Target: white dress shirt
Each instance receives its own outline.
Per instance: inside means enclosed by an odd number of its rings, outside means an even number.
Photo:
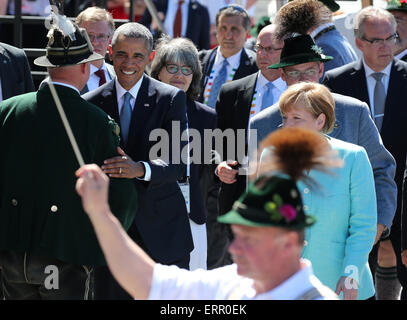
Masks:
[[[155,300],[212,300],[241,299],[246,300],[250,299],[257,300],[294,300],[307,291],[315,287],[320,288],[323,284],[314,276],[311,264],[307,259],[301,259],[301,269],[275,288],[265,293],[257,294],[253,286],[254,280],[238,275],[237,270],[237,265],[234,264],[207,271],[200,269],[194,271],[190,271],[173,266],[168,266],[159,264],[155,264],[153,274],[152,284],[148,299]]]
[[[168,3],[167,8],[167,12],[165,13],[164,28],[165,28],[168,35],[172,38],[173,38],[173,31],[176,14],[176,13],[178,9],[178,0],[169,0]],[[188,18],[188,12],[189,0],[185,0],[181,7],[182,20],[181,25],[181,36],[185,37],[186,33]]]
[[[96,68],[93,64],[90,64],[90,74],[89,79],[87,83],[88,91],[91,91],[99,87],[99,84],[100,78],[94,73],[100,69]],[[103,62],[101,69],[103,69],[105,74],[106,82],[108,82],[112,79],[109,74],[108,70],[107,70],[105,62]]]
[[[124,96],[127,91],[131,94],[130,103],[133,112],[136,99],[144,77],[144,73],[142,76],[136,84],[128,91],[121,86],[116,76],[115,80],[116,90],[117,100],[117,104],[119,108],[119,116],[121,113],[121,111],[123,107],[124,101]],[[147,162],[139,161],[144,165],[145,169],[145,173],[144,178],[138,178],[139,180],[150,181],[151,179],[151,169],[148,163]]]
[[[368,93],[370,104],[370,108],[373,120],[375,116],[374,97],[374,91],[376,83],[376,81],[372,74],[375,73],[365,62],[363,58],[363,62],[367,84]],[[380,71],[380,72],[384,74],[384,76],[380,79],[383,84],[385,89],[385,91],[387,96],[388,85],[389,87],[390,74],[392,63],[392,61],[386,68]]]

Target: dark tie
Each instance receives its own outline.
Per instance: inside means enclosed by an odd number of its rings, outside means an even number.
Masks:
[[[100,86],[107,82],[106,81],[105,73],[103,69],[99,69],[94,73],[100,78],[99,82],[99,86]]]
[[[261,110],[263,110],[273,104],[273,98],[272,89],[274,86],[271,81],[266,84],[266,91],[265,89],[264,94],[262,100]]]
[[[212,84],[207,103],[207,105],[213,108],[215,108],[216,102],[221,86],[226,82],[227,78],[227,69],[228,63],[227,59],[224,59],[222,67],[214,80],[213,84]]]
[[[181,35],[182,20],[182,16],[181,7],[184,1],[185,0],[179,0],[178,2],[178,6],[174,22],[173,31],[173,38],[180,37]]]
[[[124,101],[123,106],[121,110],[120,117],[121,128],[123,140],[125,145],[127,144],[129,130],[132,112],[131,103],[130,105],[131,94],[127,91],[124,96]]]
[[[384,86],[381,80],[384,75],[384,74],[379,72],[377,73],[373,73],[372,75],[376,81],[376,84],[374,90],[374,121],[379,131],[381,130],[384,114],[385,102],[386,98],[386,94]]]

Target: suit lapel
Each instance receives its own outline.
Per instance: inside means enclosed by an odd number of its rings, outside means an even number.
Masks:
[[[247,128],[249,120],[250,112],[253,97],[257,81],[258,73],[256,73],[250,76],[249,75],[246,85],[241,88],[238,92],[236,102],[235,122],[237,128]]]
[[[366,102],[369,106],[370,109],[370,104],[367,86],[367,82],[365,72],[363,65],[362,60],[359,60],[356,64],[353,71],[350,74],[352,80],[353,78],[352,83],[356,85],[352,86],[351,85],[352,90],[352,94],[350,96],[354,97],[362,101]]]
[[[242,78],[249,73],[248,67],[250,64],[250,60],[246,53],[245,49],[243,48],[242,50],[239,67],[238,68],[234,76],[234,79],[238,79]]]
[[[0,45],[0,74],[2,93],[3,100],[13,96],[15,91],[11,84],[17,84],[17,79],[15,79],[16,72],[14,72],[11,68],[10,58],[5,50]]]
[[[189,3],[188,14],[187,28],[186,33],[186,37],[192,39],[194,35],[191,33],[197,29],[194,26],[198,25],[200,22],[200,17],[197,13],[197,6],[195,2],[194,1],[190,1]]]
[[[146,127],[146,123],[149,121],[152,112],[155,105],[154,100],[155,90],[150,85],[151,79],[145,74],[136,99],[132,115],[128,137],[127,148],[128,152],[133,154],[137,153],[137,147],[139,147],[139,140],[143,135],[143,131]]]

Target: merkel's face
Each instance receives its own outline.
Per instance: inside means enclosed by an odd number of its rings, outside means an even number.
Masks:
[[[320,114],[317,118],[304,106],[298,102],[287,110],[281,112],[283,121],[283,127],[299,127],[308,129],[316,131],[321,131],[325,123],[325,114]]]
[[[120,35],[112,49],[110,57],[113,62],[115,72],[119,82],[124,89],[129,90],[137,83],[143,74],[146,66],[149,62],[149,55],[150,53],[147,49],[146,41],[143,39],[128,38],[123,35]]]

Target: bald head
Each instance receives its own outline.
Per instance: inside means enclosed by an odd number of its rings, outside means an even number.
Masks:
[[[267,69],[267,67],[273,64],[279,63],[280,59],[281,49],[283,48],[284,42],[278,39],[276,35],[276,30],[277,26],[273,24],[264,27],[260,32],[257,38],[256,45],[256,62],[258,67],[261,71],[264,76],[270,81],[274,81],[278,78],[280,74],[278,70],[274,69]]]

